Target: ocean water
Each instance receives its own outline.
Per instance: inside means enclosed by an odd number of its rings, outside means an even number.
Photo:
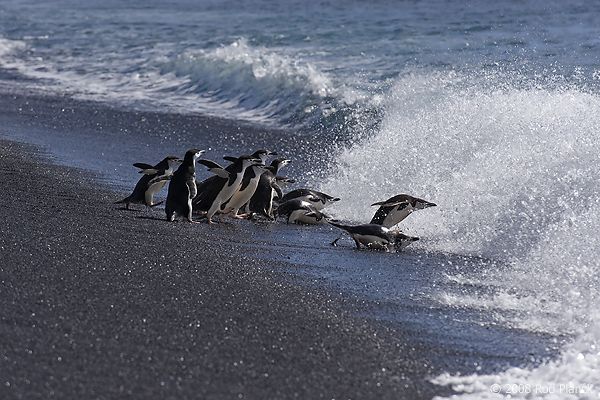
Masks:
[[[405,232],[422,238],[404,254],[386,255],[358,252],[342,247],[339,253],[347,266],[370,266],[369,270],[348,269],[326,257],[314,274],[329,281],[350,282],[383,303],[426,304],[412,323],[427,326],[427,318],[447,319],[450,330],[469,325],[463,344],[480,337],[479,352],[500,358],[504,353],[532,351],[531,363],[482,366],[473,361],[470,371],[450,371],[431,379],[439,385],[452,385],[463,398],[600,398],[600,261],[600,162],[600,5],[593,1],[529,1],[487,2],[441,1],[244,1],[53,1],[5,1],[0,3],[0,68],[5,82],[17,89],[94,101],[122,109],[210,115],[282,130],[313,141],[299,141],[299,152],[310,157],[318,152],[321,162],[304,165],[295,177],[301,184],[343,198],[330,212],[335,218],[367,223],[375,209],[369,204],[405,192],[438,203],[437,207],[415,213],[400,225]],[[308,235],[294,254],[299,264],[310,261],[315,237]],[[498,332],[515,333],[516,337],[539,338],[541,343],[497,344]],[[321,228],[318,239],[331,234]]]

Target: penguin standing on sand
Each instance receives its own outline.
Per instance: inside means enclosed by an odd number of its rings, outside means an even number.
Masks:
[[[389,229],[403,220],[414,211],[436,206],[436,204],[428,201],[405,194],[401,194],[392,197],[385,201],[373,203],[372,206],[379,205],[380,207],[375,213],[370,223],[381,225]]]
[[[314,207],[318,210],[322,210],[333,203],[338,201],[341,199],[310,189],[303,188],[299,189],[296,189],[284,195],[281,201],[283,203],[289,200],[294,199],[300,199],[310,203]]]
[[[384,250],[390,252],[401,251],[413,242],[420,239],[417,237],[411,237],[403,234],[398,230],[391,230],[383,226],[376,224],[368,224],[352,226],[340,224],[332,221],[327,221],[332,225],[347,231],[354,240],[358,249],[361,247],[361,244],[370,249]]]
[[[212,183],[219,176],[212,176],[200,182],[197,182],[197,197],[193,200],[194,210],[198,210],[198,204],[202,197],[204,192]],[[270,156],[277,155],[277,153],[264,149],[255,151],[251,156],[260,159],[262,164],[265,164],[267,160]],[[236,161],[237,157],[224,156],[223,159],[232,163]],[[214,163],[213,167],[224,169],[224,168],[219,166],[218,164]]]
[[[199,163],[209,167],[209,171],[218,175],[210,184],[203,193],[199,201],[196,205],[196,209],[206,212],[206,216],[208,219],[208,223],[214,223],[211,218],[218,212],[225,214],[231,211],[230,209],[222,210],[221,206],[231,198],[239,188],[246,170],[249,166],[256,163],[260,163],[260,159],[249,155],[244,155],[237,158],[232,164],[225,168],[220,167],[219,165],[209,160],[199,160]]]
[[[183,160],[174,156],[169,156],[154,166],[144,163],[135,163],[134,166],[141,169],[139,172],[144,174],[137,183],[131,195],[114,203],[119,204],[125,203],[126,209],[130,209],[130,204],[144,204],[149,207],[154,207],[163,203],[161,201],[157,203],[153,203],[153,198],[165,185],[167,180],[171,179],[175,166],[181,164]]]
[[[262,174],[258,184],[258,186],[248,205],[247,214],[254,213],[270,219],[274,219],[273,212],[273,199],[277,194],[281,199],[283,195],[280,187],[277,183],[277,175],[280,169],[292,161],[284,158],[276,158],[271,163],[267,170]]]
[[[227,215],[233,218],[242,219],[246,217],[248,213],[240,214],[238,216],[238,211],[247,203],[248,203],[254,194],[261,176],[266,170],[266,166],[263,164],[254,164],[247,168],[239,188],[234,194],[223,206],[232,210]]]
[[[196,195],[197,192],[195,174],[195,166],[196,160],[206,151],[195,149],[191,149],[186,152],[183,162],[173,174],[169,185],[165,208],[167,220],[173,221],[176,214],[186,217],[188,221],[193,222],[192,217],[192,200]]]

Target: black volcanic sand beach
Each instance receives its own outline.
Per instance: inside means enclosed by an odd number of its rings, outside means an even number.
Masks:
[[[333,294],[293,273],[295,267],[278,260],[255,257],[242,245],[253,226],[240,233],[232,223],[215,226],[177,221],[169,224],[159,212],[144,210],[128,211],[112,203],[126,193],[112,191],[97,173],[53,164],[41,148],[2,139],[0,154],[2,194],[0,249],[1,318],[0,323],[0,398],[5,399],[112,399],[116,398],[157,399],[234,399],[299,399],[427,399],[437,394],[450,394],[449,389],[432,385],[427,379],[441,372],[429,357],[444,350],[430,347],[412,333],[358,317],[371,314],[369,303],[347,296]],[[0,136],[11,138],[48,134],[60,138],[61,132],[78,129],[74,120],[61,117],[72,103],[67,99],[49,100],[4,95]],[[83,116],[89,126],[119,129],[130,114],[87,108]],[[130,166],[131,158],[122,162]],[[144,120],[155,118],[150,113]]]

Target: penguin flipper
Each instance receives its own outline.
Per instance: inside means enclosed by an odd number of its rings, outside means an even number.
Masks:
[[[155,167],[151,165],[146,163],[134,163],[133,166],[134,166],[141,169],[151,169]]]
[[[171,180],[172,176],[171,174],[167,174],[163,175],[159,175],[152,179],[148,182],[147,187],[149,187],[155,184],[160,182],[165,181]]]
[[[376,205],[388,207],[393,207],[398,206],[403,204],[406,206],[401,208],[402,209],[409,205],[411,203],[407,200],[403,200],[399,201],[393,202],[388,203],[387,201],[376,202],[376,203],[371,204],[371,206],[376,206]]]
[[[348,232],[352,227],[347,225],[341,224],[334,220],[329,218],[326,218],[326,222],[330,224],[331,225],[335,226]]]
[[[158,173],[160,172],[156,169],[152,167],[150,168],[148,168],[140,170],[139,173],[141,173],[147,175],[153,175]]]
[[[275,191],[280,200],[281,199],[283,198],[283,194],[282,190],[278,184],[274,181],[273,182],[271,186]]]
[[[209,171],[216,174],[218,176],[225,179],[229,179],[230,177],[230,173],[224,169],[219,167],[220,168],[209,168],[208,172]]]
[[[197,160],[198,163],[210,168],[217,168],[224,169],[224,168],[220,166],[220,165],[213,161],[205,159],[201,159]]]

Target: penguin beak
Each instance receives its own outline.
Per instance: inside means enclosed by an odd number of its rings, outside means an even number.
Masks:
[[[437,204],[431,202],[427,202],[423,201],[424,202],[419,202],[417,203],[415,208],[422,209],[428,208],[431,207],[437,206]]]

